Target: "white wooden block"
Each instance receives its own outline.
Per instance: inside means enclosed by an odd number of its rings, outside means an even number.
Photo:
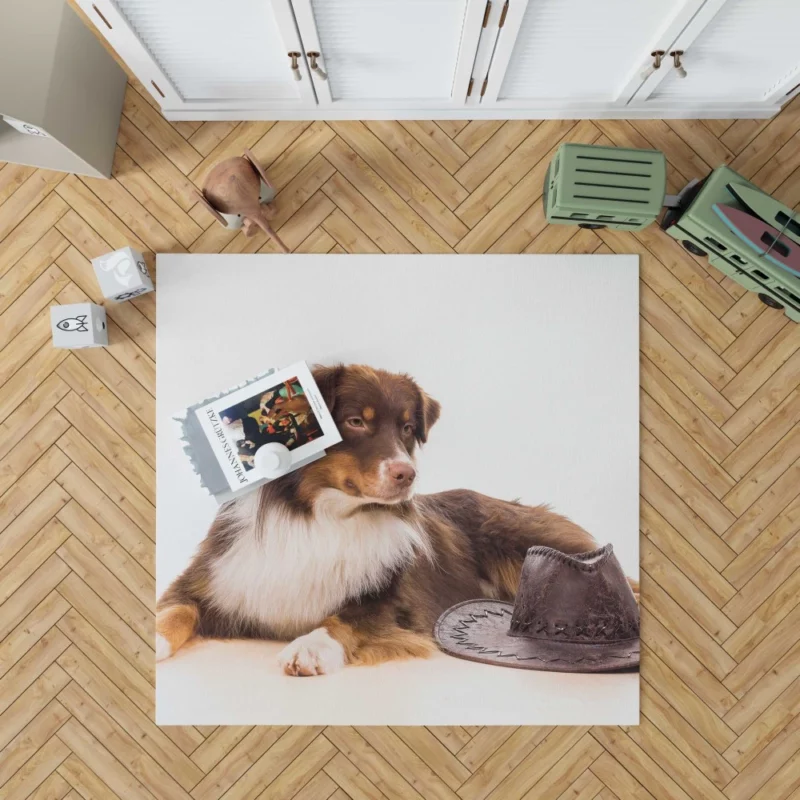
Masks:
[[[104,297],[118,302],[128,300],[145,293],[153,291],[154,287],[142,254],[130,247],[125,247],[93,259],[92,262],[101,291]]]
[[[103,307],[88,302],[68,305],[55,305],[50,307],[53,346],[59,348],[75,349],[89,347],[106,346],[108,342],[106,312]]]

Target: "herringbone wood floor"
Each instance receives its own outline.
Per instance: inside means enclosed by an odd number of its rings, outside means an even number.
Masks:
[[[103,182],[7,164],[0,169],[0,793],[5,798],[314,799],[413,798],[452,800],[703,798],[778,800],[800,797],[800,425],[800,329],[653,228],[635,234],[546,226],[540,196],[544,170],[559,141],[575,141],[661,148],[669,156],[671,190],[724,161],[793,207],[800,203],[800,101],[771,121],[509,122],[225,122],[168,124],[134,81],[127,92],[112,180]],[[48,305],[99,298],[88,258],[129,243],[149,252],[272,252],[264,237],[231,236],[195,203],[192,191],[216,161],[250,146],[278,186],[276,229],[295,252],[621,252],[641,256],[641,393],[642,725],[634,728],[157,728],[153,723],[154,489],[154,296],[108,307],[110,347],[72,352],[50,346]]]

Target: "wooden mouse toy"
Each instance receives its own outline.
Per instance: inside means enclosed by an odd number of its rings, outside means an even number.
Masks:
[[[252,236],[258,226],[264,230],[275,242],[282,252],[288,254],[289,250],[268,222],[275,214],[275,209],[270,203],[275,193],[264,171],[249,150],[245,150],[243,156],[226,159],[215,166],[208,175],[202,193],[197,196],[213,216],[225,227],[231,229],[242,227],[246,236]]]

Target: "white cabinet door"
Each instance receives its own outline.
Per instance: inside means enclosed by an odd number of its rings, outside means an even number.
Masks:
[[[293,7],[307,62],[317,53],[316,64],[327,78],[317,72],[311,75],[320,107],[385,109],[444,108],[464,105],[487,0],[293,0]]]
[[[290,51],[300,53],[301,47],[289,0],[81,0],[79,4],[134,72],[141,82],[165,109],[176,110],[290,108],[314,106],[316,101],[304,62],[300,58],[297,72],[291,69]]]
[[[669,60],[635,95],[634,104],[650,104],[662,106],[696,104],[698,109],[712,109],[715,102],[729,107],[733,103],[783,103],[800,89],[800,0],[709,0],[700,13],[669,47],[669,51],[683,51],[681,59],[686,75],[682,77]]]
[[[580,109],[594,106],[625,105],[642,83],[641,72],[652,61],[650,52],[660,49],[661,42],[672,41],[702,4],[703,0],[537,0],[509,0],[503,27],[499,28],[496,47],[485,78],[475,76],[486,85],[479,105],[514,108]]]

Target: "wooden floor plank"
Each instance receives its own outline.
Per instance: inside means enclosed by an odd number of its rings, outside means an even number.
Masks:
[[[265,157],[264,162],[272,160],[268,167],[268,174],[270,181],[278,191],[285,186],[336,136],[325,122],[315,122],[307,127],[299,125],[295,128],[300,134],[291,142],[291,132],[286,136],[291,143],[283,149],[278,142],[269,141],[269,155]],[[267,140],[276,139],[280,122],[262,139],[266,148]],[[281,153],[275,158],[275,152]]]
[[[180,169],[186,176],[201,162],[202,158],[198,152],[153,108],[145,100],[133,87],[129,86],[124,97],[123,114],[150,139],[152,143]]]
[[[731,475],[730,463],[725,460],[736,450],[735,444],[684,394],[678,388],[650,359],[642,355],[640,362],[640,379],[642,388],[678,425]]]
[[[0,279],[0,315],[22,294],[25,293],[30,286],[55,260],[69,244],[56,229],[52,228],[19,260],[15,267]]]
[[[254,728],[208,771],[202,781],[195,786],[191,793],[194,800],[217,800],[232,787],[236,785],[239,780],[255,762],[257,762],[280,738],[287,728],[275,727]]]
[[[217,145],[221,141],[226,138],[236,125],[236,123],[231,121],[209,121],[201,124],[188,138],[189,143],[203,156],[207,156]]]
[[[759,606],[755,612],[750,615],[724,643],[724,648],[740,662],[754,652],[757,647],[761,651],[760,644],[780,625],[786,625],[786,620],[795,610],[800,600],[800,579],[794,574],[779,585],[766,601]]]
[[[401,125],[424,147],[446,169],[453,175],[468,160],[468,156],[435,122],[426,120],[416,121],[401,121]]]
[[[755,610],[788,579],[793,578],[798,569],[800,558],[800,536],[795,534],[764,566],[760,568],[742,588],[723,608],[727,616],[739,625],[745,622]]]
[[[408,148],[419,150],[418,146],[407,144],[415,141],[406,134],[397,135],[403,143],[403,149],[395,141],[393,146],[405,154],[404,160],[395,155],[390,147],[371,131],[369,125],[376,126],[376,123],[365,124],[349,122],[330,123],[334,131],[387,185],[395,193],[413,209],[427,225],[452,247],[466,234],[467,230],[463,223],[449,209],[455,205],[455,197],[465,190],[451,178],[451,188],[446,194],[450,202],[445,202],[427,188],[414,172],[406,166],[406,161],[414,163],[417,173],[421,171]],[[425,173],[443,171],[449,176],[437,163],[427,158]],[[396,133],[398,125],[394,122],[395,127],[377,127],[384,136],[388,132]]]
[[[112,800],[121,796],[112,791],[91,769],[75,755],[73,746],[71,755],[58,767],[58,774],[64,778],[70,787],[74,787],[65,800],[76,800],[80,798],[91,800],[102,798],[108,798]]]
[[[344,142],[337,138],[323,150],[324,157],[395,226],[415,247],[436,252],[449,252],[450,248],[446,241],[422,219],[416,211],[404,202],[403,198],[376,173]]]
[[[0,275],[6,274],[48,231],[69,210],[69,206],[55,193],[51,193],[6,236],[0,249]]]
[[[145,134],[123,115],[120,121],[117,146],[130,157],[141,169],[155,181],[160,188],[178,204],[184,211],[189,212],[197,202],[197,189],[193,183],[150,140]]]
[[[140,204],[185,247],[189,246],[203,230],[159,185],[134,160],[118,147],[115,153],[112,171],[112,175],[127,192]]]
[[[75,428],[71,427],[57,442],[57,446],[82,472],[131,520],[152,540],[154,536],[155,522],[155,508],[117,469],[111,462],[107,459]]]
[[[744,403],[727,421],[722,428],[726,435],[739,445],[760,423],[789,396],[796,391],[800,374],[800,352],[796,352],[769,377]]]
[[[366,127],[379,139],[426,185],[452,210],[465,200],[469,193],[441,164],[429,155],[425,149],[398,122],[386,121],[373,121],[365,123]]]
[[[455,174],[455,178],[469,190],[473,191],[506,160],[539,124],[537,121],[517,120],[509,120],[488,140],[472,156]]]
[[[45,199],[64,178],[63,173],[46,170],[37,170],[25,180],[3,204],[3,214],[0,220],[0,242]]]
[[[129,590],[123,582],[110,571],[77,539],[70,537],[58,551],[58,555],[69,567],[79,577],[96,592],[112,610],[116,613],[144,640],[149,643],[153,641],[154,623],[152,617],[153,601],[150,597],[146,604],[137,599]]]
[[[52,736],[40,746],[22,767],[5,785],[3,789],[5,800],[24,800],[33,794],[70,754],[69,748],[56,736]]]
[[[105,707],[96,701],[79,685],[80,677],[60,692],[59,701],[70,711],[73,720],[80,722],[127,770],[158,798],[166,800],[189,800],[189,796],[176,781],[175,776],[170,774],[150,755],[142,753],[142,739],[134,740],[118,722],[113,711],[109,714]],[[70,653],[77,655],[76,651],[71,649]]]
[[[155,500],[155,494],[152,484],[152,470],[144,460],[133,450],[123,438],[73,392],[71,392],[59,403],[59,409],[64,418],[113,462],[115,466],[145,497],[152,504]]]
[[[646,429],[669,449],[672,454],[718,498],[729,497],[738,487],[732,477],[703,449],[697,444],[692,436],[688,433],[645,392],[641,392],[640,408],[641,420]],[[726,500],[725,505],[730,509],[731,507]]]
[[[75,466],[71,465],[58,478],[59,483],[74,498],[58,512],[57,519],[81,541],[146,605],[151,604],[154,591],[153,575],[155,570],[154,562],[150,554],[152,541],[137,527]]]
[[[88,784],[92,792],[97,793],[103,791],[104,785],[120,798],[132,798],[136,800],[157,800],[154,796],[112,755],[100,741],[96,738],[73,716],[60,730],[58,736],[69,748],[79,763],[68,760],[64,763],[69,763],[71,770],[77,773],[73,779],[76,785]],[[71,772],[65,770],[61,774],[71,778]],[[93,766],[86,766],[87,762]]]
[[[113,646],[125,657],[128,661],[151,685],[154,683],[155,669],[152,659],[152,650],[134,630],[113,610],[106,604],[101,595],[97,593],[74,572],[70,572],[57,586],[57,592],[79,613]]]
[[[0,170],[0,205],[4,202],[36,171],[36,167],[18,164],[5,164]]]
[[[0,601],[5,601],[35,572],[39,565],[56,551],[69,537],[69,532],[57,519],[51,519],[13,555],[0,570],[0,580],[2,584],[0,591]],[[5,533],[10,537],[13,533],[13,525]]]
[[[652,729],[661,733],[705,774],[717,788],[723,788],[737,775],[736,771],[731,765],[708,741],[703,735],[672,707],[670,703],[647,681],[642,682],[641,703],[643,716],[653,723]],[[637,741],[637,730],[633,727],[625,731]],[[685,766],[681,762],[681,771],[685,770]],[[642,726],[646,730],[651,726]]]
[[[531,131],[519,146],[515,148],[508,157],[500,161],[497,167],[489,172],[472,190],[470,196],[455,212],[468,225],[472,227],[499,203],[522,178],[551,151],[554,142],[558,141],[576,126],[572,121],[545,121]],[[476,178],[480,173],[485,157],[479,159],[474,169]],[[471,182],[471,174],[467,173],[465,180]]]
[[[736,590],[698,551],[690,542],[683,537],[642,497],[641,514],[641,533],[655,544],[667,559],[685,575],[690,579],[692,586],[707,596],[717,607],[721,608],[736,595]],[[659,558],[658,554],[654,554],[657,562]]]
[[[671,621],[680,620],[681,626],[676,637],[687,649],[699,656],[706,667],[718,680],[723,681],[737,665],[736,661],[691,617],[681,605],[677,602],[647,572],[643,571],[640,581],[643,596],[647,586],[647,609],[666,627]]]
[[[492,135],[502,127],[504,121],[498,120],[474,120],[468,122],[453,138],[456,143],[470,156],[474,155],[481,146],[492,137]]]
[[[64,615],[71,610],[68,602],[56,592],[52,591],[6,636],[0,646],[0,677],[6,673],[24,654],[28,652],[47,631],[59,622]]]
[[[20,621],[36,607],[69,572],[63,561],[57,556],[52,556],[40,565],[25,583],[4,602],[0,606],[0,634],[4,637],[10,633]]]
[[[351,222],[354,229],[350,235],[344,234],[344,241],[338,242],[349,251],[350,241],[354,245],[363,239],[365,247],[357,252],[375,252],[374,247],[385,253],[406,253],[415,252],[414,246],[382,215],[373,208],[350,182],[338,172],[321,188],[333,201],[341,211],[342,215],[334,215],[325,222],[335,228],[341,226],[340,216],[344,217]]]

